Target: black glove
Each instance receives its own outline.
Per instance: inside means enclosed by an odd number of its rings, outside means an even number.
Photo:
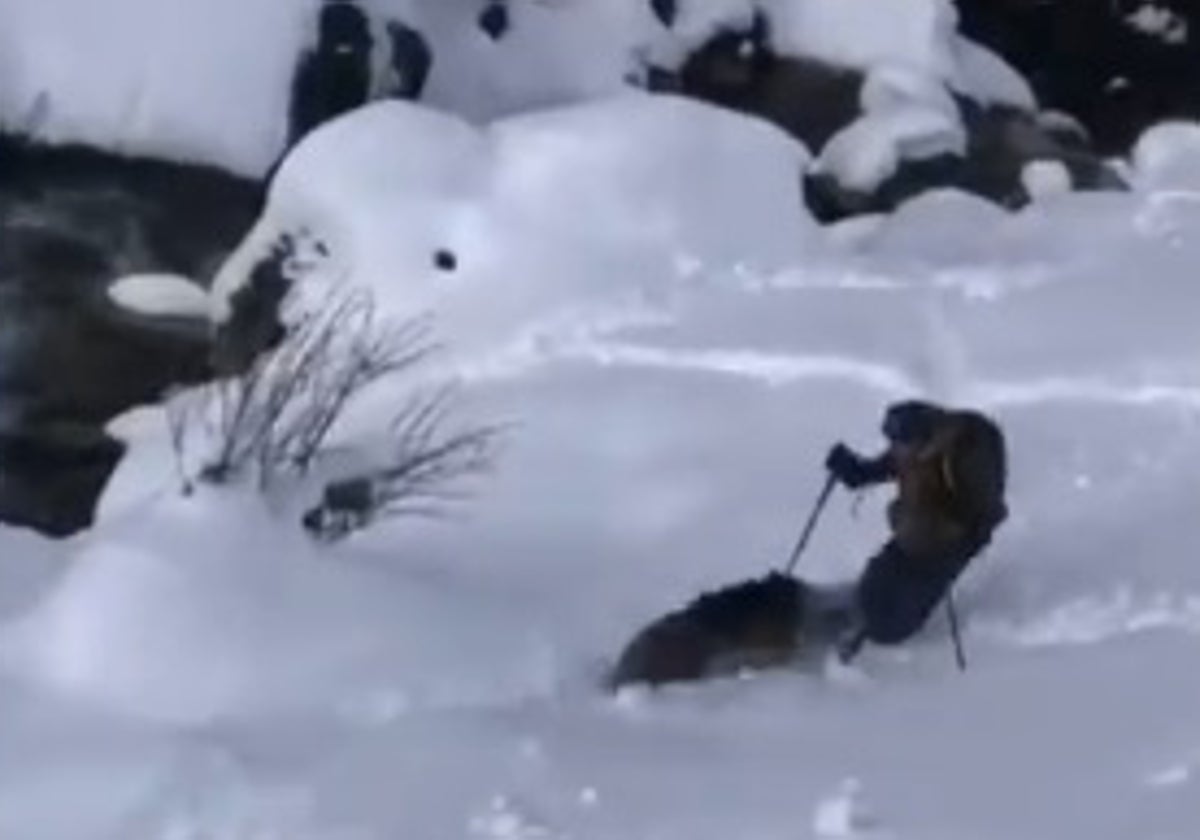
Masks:
[[[868,477],[866,473],[866,467],[862,458],[843,443],[838,443],[830,449],[825,461],[825,466],[834,477],[849,489],[856,490],[868,483]]]

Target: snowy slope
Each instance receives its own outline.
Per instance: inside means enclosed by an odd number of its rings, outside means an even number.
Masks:
[[[928,195],[891,216],[820,231],[802,213],[791,176],[805,152],[765,125],[691,104],[630,98],[506,121],[484,130],[400,104],[364,111],[313,136],[282,172],[263,225],[303,225],[331,242],[331,262],[307,279],[370,284],[397,314],[431,306],[465,383],[469,416],[512,422],[498,469],[450,522],[402,522],[332,550],[311,547],[278,512],[240,494],[177,495],[157,412],[143,411],[118,425],[134,443],[95,530],[63,545],[0,532],[0,837],[46,840],[571,838],[701,840],[861,837],[924,840],[1189,840],[1200,830],[1200,519],[1200,336],[1197,332],[1200,194],[1164,187],[1158,174],[1196,165],[1182,140],[1147,153],[1146,189],[1126,195],[1051,195],[1015,217],[961,194]],[[855,670],[775,674],[614,698],[597,693],[594,680],[639,624],[709,586],[760,573],[782,561],[822,480],[818,464],[833,440],[872,447],[881,406],[915,391],[993,411],[1011,435],[1013,517],[960,589],[971,670],[957,674],[941,617],[903,651],[868,650]],[[801,567],[825,581],[852,575],[882,535],[882,492],[855,506],[839,493]],[[431,248],[449,244],[460,253],[462,270],[446,277],[427,268]],[[375,159],[404,137],[404,155]]]

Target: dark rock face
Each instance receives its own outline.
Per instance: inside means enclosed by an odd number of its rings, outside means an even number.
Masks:
[[[395,75],[394,88],[388,93],[395,98],[417,100],[422,94],[432,66],[433,54],[428,44],[419,32],[403,23],[391,20],[386,26],[391,48],[389,63]]]
[[[506,3],[501,0],[492,0],[485,5],[478,18],[478,26],[491,40],[499,40],[508,32],[511,25],[510,14]]]
[[[115,308],[106,297],[107,284],[129,273],[168,272],[200,280],[209,278],[257,217],[262,199],[260,187],[213,169],[123,158],[77,147],[45,148],[0,136],[0,481],[0,520],[65,535],[89,524],[97,494],[120,454],[120,446],[104,434],[102,424],[128,408],[157,399],[172,383],[200,381],[209,375],[207,331],[202,325],[155,321]]]
[[[1096,148],[1105,155],[1126,151],[1141,132],[1151,124],[1172,117],[1200,118],[1200,5],[1193,0],[1058,0],[1052,3],[1035,0],[958,0],[962,32],[999,53],[1029,80],[1043,106],[1067,112],[1081,121],[1094,137]]]
[[[665,27],[672,27],[678,15],[678,0],[649,0],[651,8],[656,17]]]
[[[235,375],[247,371],[260,354],[278,345],[285,338],[286,328],[281,319],[281,307],[293,281],[287,276],[287,264],[294,256],[294,243],[291,237],[285,235],[274,246],[272,252],[255,264],[245,285],[238,289],[230,298],[230,317],[217,328],[213,337],[212,359],[215,372],[222,376]]]
[[[317,45],[302,56],[293,80],[289,140],[293,144],[318,125],[368,102],[371,88],[371,55],[373,43],[366,15],[354,3],[338,1],[326,3],[320,11]]]
[[[674,89],[683,94],[725,107],[767,119],[802,141],[811,149],[818,150],[840,129],[851,122],[859,113],[859,95],[862,85],[862,75],[814,61],[774,56],[767,44],[767,24],[761,16],[752,29],[745,32],[732,31],[719,34],[689,58],[672,84],[659,82],[659,89]]]
[[[366,104],[376,97],[389,97],[415,100],[420,98],[432,66],[433,53],[424,37],[416,30],[401,21],[390,20],[382,23],[387,42],[378,45],[371,33],[371,21],[366,12],[353,0],[326,0],[319,13],[317,42],[299,58],[292,86],[289,119],[289,145],[294,145],[319,125]],[[386,51],[386,76],[377,79],[373,52],[378,49]],[[503,27],[507,29],[507,10],[499,6]],[[493,17],[486,9],[481,18],[491,21]]]

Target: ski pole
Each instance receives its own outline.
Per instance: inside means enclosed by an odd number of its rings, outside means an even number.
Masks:
[[[828,501],[836,484],[836,476],[830,473],[812,511],[809,516],[796,545],[785,568],[785,574],[791,574],[810,539],[820,516]]]
[[[952,588],[947,594],[946,602],[956,660],[959,670],[965,672],[967,668],[967,662],[961,636]]]

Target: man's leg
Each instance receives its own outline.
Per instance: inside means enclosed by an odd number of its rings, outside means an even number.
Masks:
[[[889,541],[869,562],[859,582],[858,595],[863,618],[863,629],[866,640],[877,644],[888,645],[900,644],[916,633],[923,625],[944,594],[946,585],[933,571],[936,567],[934,563],[923,558],[911,558],[893,541]]]

